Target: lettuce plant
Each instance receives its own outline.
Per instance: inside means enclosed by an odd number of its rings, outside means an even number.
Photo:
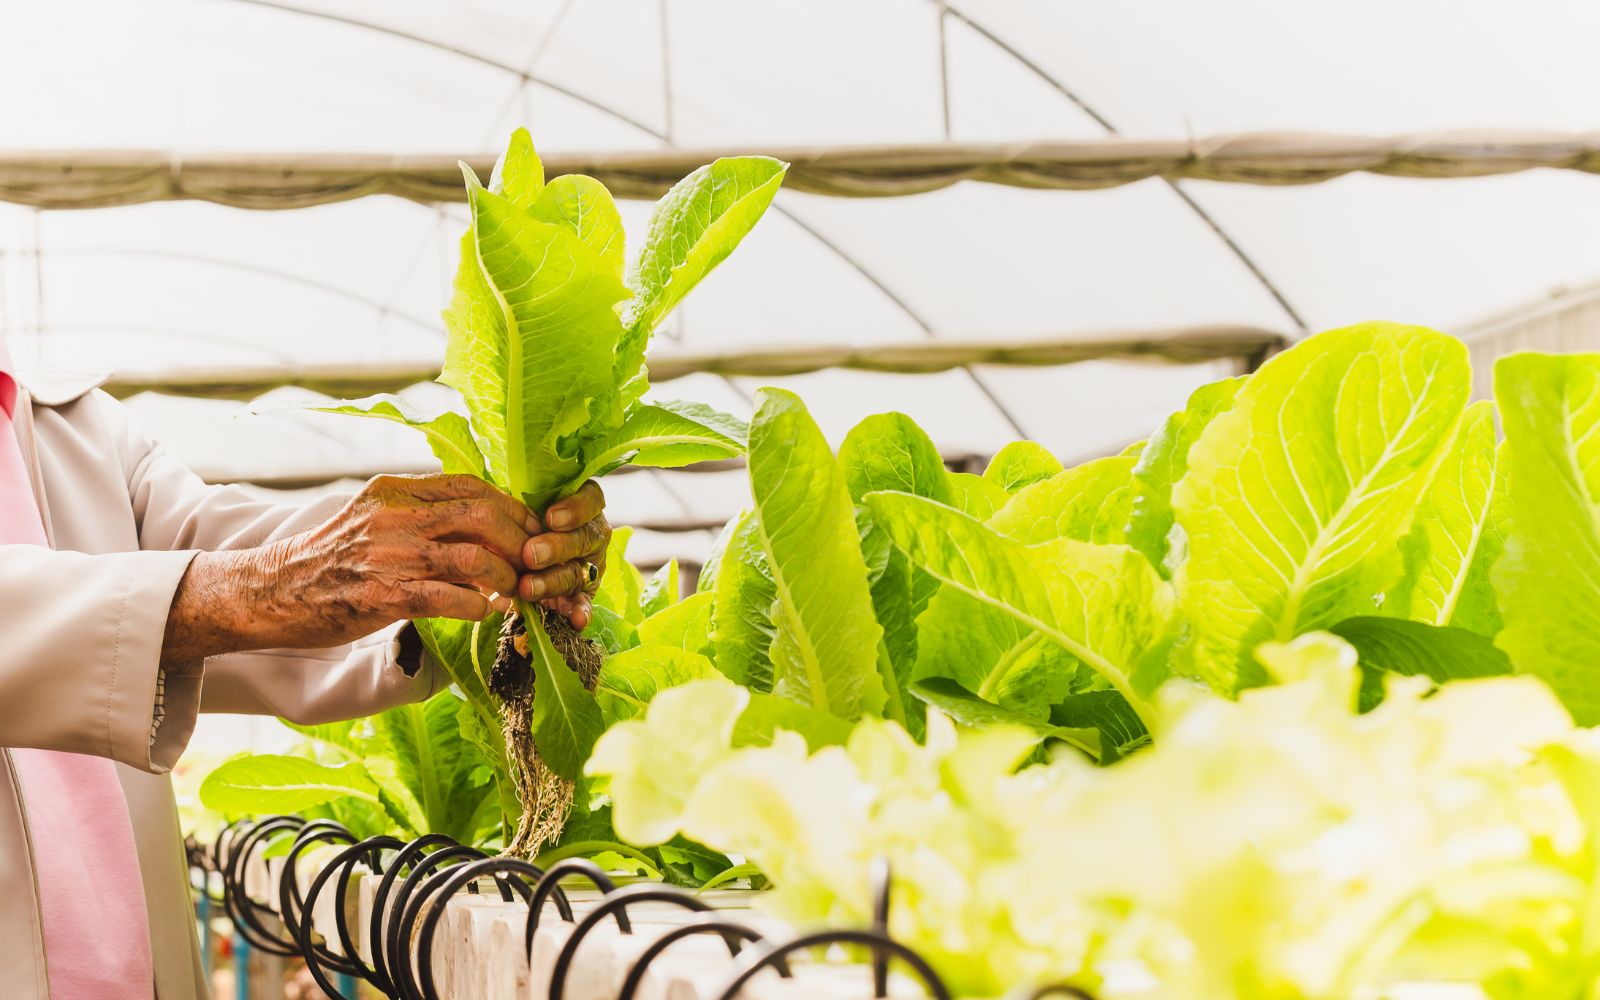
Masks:
[[[1587,997],[1600,962],[1591,921],[1600,892],[1595,846],[1600,840],[1600,754],[1545,686],[1528,677],[1463,680],[1432,694],[1426,682],[1394,682],[1383,705],[1358,715],[1356,650],[1328,633],[1258,647],[1256,664],[1280,685],[1246,692],[1236,701],[1172,680],[1152,699],[1163,736],[1153,748],[1111,768],[1095,768],[1073,753],[1018,772],[1035,735],[1015,725],[957,729],[933,711],[920,745],[895,722],[865,719],[838,745],[810,751],[794,733],[780,733],[768,746],[740,746],[736,733],[750,694],[725,680],[702,680],[664,692],[643,714],[606,732],[587,767],[609,781],[618,832],[643,845],[683,835],[748,856],[777,886],[761,903],[798,924],[858,924],[870,919],[869,863],[889,858],[897,880],[891,932],[929,957],[962,996],[994,996],[1054,980],[1072,980],[1109,999],[1156,996],[1273,1000],[1381,996],[1407,982],[1474,984],[1498,1000]]]
[[[292,727],[305,738],[295,754],[245,756],[226,762],[208,774],[199,791],[203,804],[230,817],[266,812],[297,812],[312,817],[323,811],[361,837],[390,833],[411,837],[438,831],[467,844],[483,843],[497,835],[501,812],[485,759],[473,746],[460,740],[457,719],[464,706],[460,698],[446,690],[424,703],[396,707],[367,719],[323,725]]]
[[[797,397],[774,389],[760,393],[750,440],[751,509],[731,522],[703,579],[714,668],[729,679],[847,721],[882,714],[918,734],[926,703],[974,726],[1011,722],[1110,762],[1160,736],[1151,694],[1169,677],[1182,675],[1230,695],[1268,681],[1254,649],[1319,629],[1332,630],[1362,652],[1364,707],[1381,700],[1383,673],[1420,674],[1437,681],[1523,671],[1548,679],[1581,722],[1600,721],[1587,621],[1600,596],[1584,558],[1600,519],[1600,486],[1586,452],[1600,416],[1586,389],[1600,374],[1600,358],[1520,356],[1500,362],[1496,403],[1467,404],[1472,372],[1462,343],[1428,328],[1371,323],[1316,335],[1269,361],[1258,373],[1206,385],[1138,446],[1068,469],[1030,441],[1006,446],[982,476],[948,472],[928,436],[902,414],[872,416],[851,431],[834,454]],[[1506,424],[1507,442],[1495,444],[1495,410]]]
[[[688,175],[659,202],[633,266],[626,268],[622,220],[608,190],[593,178],[570,174],[547,181],[527,131],[516,131],[487,188],[464,166],[472,222],[463,238],[453,300],[444,315],[448,336],[441,382],[459,391],[466,414],[418,415],[394,397],[376,397],[329,407],[333,411],[398,421],[423,432],[447,472],[474,474],[493,482],[541,513],[552,502],[624,464],[671,467],[740,454],[746,441],[742,422],[696,403],[643,401],[649,383],[644,355],[652,332],[693,287],[733,250],[759,219],[781,183],[787,165],[764,157],[723,158]],[[604,723],[593,693],[601,660],[598,645],[577,635],[559,616],[521,605],[504,628],[507,641],[495,644],[497,621],[477,630],[458,622],[422,621],[423,638],[465,698],[462,727],[492,763],[515,828],[506,849],[527,856],[556,839],[565,823],[581,764]]]

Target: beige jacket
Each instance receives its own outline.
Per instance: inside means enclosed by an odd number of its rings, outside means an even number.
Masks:
[[[233,487],[209,487],[130,426],[121,407],[86,379],[26,380],[14,420],[53,550],[13,545],[0,548],[0,747],[33,747],[104,756],[116,761],[135,830],[148,908],[159,1000],[205,998],[175,802],[167,774],[193,731],[197,711],[280,715],[305,724],[352,718],[427,697],[436,689],[435,672],[429,665],[410,678],[395,663],[394,629],[351,646],[321,651],[272,651],[224,656],[167,672],[163,719],[152,742],[160,646],[173,593],[196,551],[246,547],[309,528],[329,516],[337,500],[296,508],[264,503]],[[9,751],[0,750],[0,996],[10,1000],[47,1000],[48,969],[44,959],[27,821]]]

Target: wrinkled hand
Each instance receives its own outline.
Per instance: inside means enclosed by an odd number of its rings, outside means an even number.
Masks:
[[[521,503],[472,475],[438,475],[418,477],[379,476],[319,528],[257,548],[197,555],[179,586],[168,616],[163,661],[181,662],[229,651],[277,647],[317,648],[350,642],[399,620],[429,617],[481,620],[493,607],[508,608],[513,594],[557,608],[581,629],[591,614],[583,561],[602,565],[609,532],[602,515],[603,497],[592,483],[548,511],[549,529]]]
[[[522,562],[529,572],[518,580],[517,593],[523,600],[536,601],[565,615],[575,628],[585,628],[592,615],[592,599],[605,568],[606,551],[613,532],[603,513],[604,497],[599,485],[591,480],[572,495],[550,506],[546,513],[547,531],[530,538],[522,548]],[[595,567],[592,580],[588,579],[590,565]]]

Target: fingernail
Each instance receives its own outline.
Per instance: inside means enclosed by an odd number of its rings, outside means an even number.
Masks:
[[[527,518],[525,524],[527,532],[531,535],[538,534],[543,531],[543,527],[537,515],[530,513]]]
[[[491,603],[493,608],[500,613],[506,613],[511,609],[513,602],[510,597],[502,596],[497,596]]]
[[[549,544],[536,539],[530,542],[527,547],[528,561],[530,568],[543,566],[549,561],[551,553]]]
[[[548,518],[551,528],[558,530],[562,530],[569,526],[572,516],[565,508],[557,508],[548,512]]]
[[[520,585],[525,599],[531,601],[540,599],[544,596],[545,588],[543,582],[539,577],[524,577]]]

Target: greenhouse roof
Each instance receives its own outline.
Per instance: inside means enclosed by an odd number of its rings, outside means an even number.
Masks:
[[[485,164],[513,126],[526,123],[552,162],[661,161],[661,150],[818,151],[929,156],[986,150],[995,172],[1038,151],[1100,150],[1117,133],[1123,169],[1143,158],[1145,179],[1096,190],[1031,190],[997,175],[894,199],[832,197],[824,170],[802,171],[743,249],[669,322],[656,353],[700,368],[657,389],[747,414],[753,388],[774,381],[800,390],[834,441],[862,415],[892,408],[911,413],[952,457],[989,454],[1011,437],[1034,436],[1069,460],[1120,447],[1145,433],[1197,383],[1236,370],[1253,348],[1158,366],[1122,356],[1061,366],[995,366],[1008,350],[1065,352],[1087,342],[1164,343],[1172,331],[1250,332],[1255,344],[1376,316],[1463,331],[1556,287],[1589,285],[1600,273],[1600,180],[1575,171],[1536,170],[1450,181],[1356,173],[1311,186],[1236,185],[1221,167],[1261,148],[1194,138],[1278,130],[1349,133],[1340,169],[1439,174],[1452,156],[1514,168],[1545,164],[1588,169],[1591,137],[1534,135],[1471,143],[1435,134],[1450,129],[1590,130],[1600,68],[1585,43],[1600,11],[1578,1],[1513,7],[1491,1],[1285,5],[1262,0],[1137,5],[1043,0],[574,0],[554,1],[153,0],[139,5],[71,0],[19,8],[0,44],[0,84],[11,97],[0,123],[0,203],[0,330],[23,364],[116,370],[126,390],[151,385],[238,397],[309,373],[424,378],[443,350],[440,322],[464,211],[428,189],[270,212],[178,199],[173,179],[232,164],[444,165],[461,156]],[[143,393],[129,403],[170,449],[208,476],[304,485],[352,472],[424,466],[428,453],[401,429],[280,410],[304,391],[278,388],[256,404]],[[720,521],[743,502],[742,473],[724,470],[623,476],[610,488],[618,520],[681,525]],[[157,186],[88,211],[37,210],[51,200],[12,182],[29,163],[56,187],[93,191],[105,163],[143,163]],[[642,535],[640,557],[704,554],[708,532]],[[922,374],[891,374],[869,359],[925,357]],[[648,201],[622,204],[635,236],[648,218]],[[408,389],[423,405],[447,400],[442,388]],[[1503,52],[1539,52],[1537,74]],[[859,170],[831,183],[867,184]]]

